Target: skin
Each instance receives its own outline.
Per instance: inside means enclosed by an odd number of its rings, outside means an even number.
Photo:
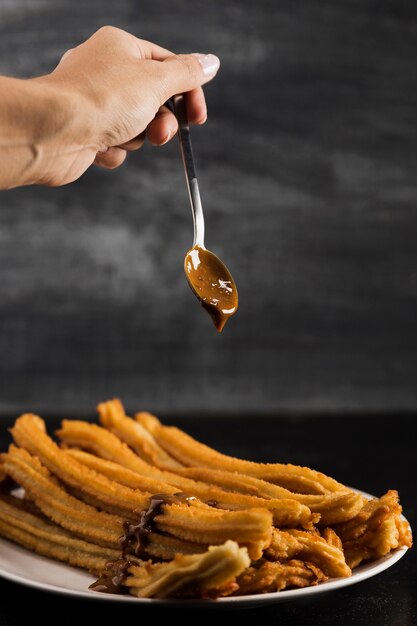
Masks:
[[[187,114],[191,123],[203,124],[207,117],[207,108],[201,86],[215,76],[220,63],[214,55],[187,54],[177,56],[168,50],[113,27],[107,26],[100,29],[82,44],[66,52],[55,69],[49,75],[25,80],[0,76],[0,189],[32,184],[57,186],[76,181],[93,163],[109,170],[120,166],[126,158],[127,152],[139,149],[146,139],[155,146],[165,145],[175,134],[177,129],[176,118],[163,103],[177,93],[186,93]]]

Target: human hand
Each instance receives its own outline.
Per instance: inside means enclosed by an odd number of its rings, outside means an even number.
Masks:
[[[126,32],[114,27],[104,27],[79,46],[65,53],[55,70],[50,74],[33,80],[39,88],[43,85],[58,100],[57,112],[62,118],[62,127],[55,140],[48,140],[41,151],[43,158],[36,182],[55,186],[75,181],[93,162],[103,167],[112,169],[122,164],[128,151],[141,148],[146,135],[151,144],[163,145],[173,137],[177,130],[177,121],[173,114],[164,104],[169,98],[178,93],[186,92],[186,103],[188,116],[191,123],[202,124],[208,115],[201,85],[213,79],[220,65],[217,56],[195,54],[177,55],[148,41],[141,40]],[[50,126],[61,126],[56,119]]]

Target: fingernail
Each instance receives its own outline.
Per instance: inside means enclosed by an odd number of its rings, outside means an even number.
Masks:
[[[194,56],[196,56],[202,68],[203,72],[205,76],[210,77],[214,76],[218,70],[220,65],[220,59],[215,55],[211,54],[207,54],[195,53]]]
[[[166,136],[165,136],[160,145],[165,145],[170,139],[173,133],[174,132],[170,129],[169,128]]]

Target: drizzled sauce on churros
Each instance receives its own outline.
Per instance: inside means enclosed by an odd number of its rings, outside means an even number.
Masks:
[[[177,504],[184,503],[188,504],[193,500],[197,499],[193,496],[188,496],[181,492],[173,494],[155,494],[150,499],[148,508],[139,512],[139,521],[134,523],[126,521],[123,526],[125,532],[120,541],[120,545],[122,552],[122,559],[108,562],[104,571],[97,581],[92,584],[89,588],[95,591],[106,593],[126,593],[127,589],[122,586],[128,574],[129,567],[133,564],[127,556],[128,552],[133,552],[136,557],[144,559],[148,558],[146,551],[146,546],[149,540],[149,534],[155,530],[155,517],[159,515],[164,504]]]
[[[123,594],[127,593],[127,588],[122,586],[128,575],[128,569],[132,564],[129,560],[123,559],[119,559],[114,561],[110,561],[106,564],[106,568],[97,580],[89,586],[89,589],[99,592],[114,594]]]
[[[149,534],[155,530],[155,517],[161,513],[161,509],[164,504],[177,504],[184,503],[189,504],[195,497],[179,492],[174,494],[156,494],[151,497],[148,508],[139,512],[139,521],[132,523],[127,520],[124,524],[124,534],[120,540],[120,546],[124,557],[128,551],[132,551],[137,557],[146,558],[146,546],[149,540]]]

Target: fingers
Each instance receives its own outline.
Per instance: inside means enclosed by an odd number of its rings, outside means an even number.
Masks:
[[[186,101],[187,113],[189,122],[195,124],[200,124],[204,123],[207,117],[207,108],[203,91],[200,86],[187,91]],[[145,40],[138,39],[137,44],[141,57],[158,61],[164,61],[170,57],[175,59],[176,55],[172,52],[153,43]],[[199,57],[205,57],[210,56],[214,57],[213,61],[215,70],[212,77],[214,76],[218,69],[219,65],[219,60],[213,55],[196,55]],[[158,146],[167,142],[158,142]],[[182,55],[185,56],[197,56],[195,55]],[[201,60],[199,65],[202,65]]]
[[[202,124],[206,121],[207,117],[207,108],[204,93],[201,87],[199,87],[187,93],[185,99],[188,121],[193,124]]]
[[[216,74],[220,66],[220,62],[217,56],[210,54],[207,55],[198,53],[194,54],[170,55],[161,63],[159,77],[155,71],[155,80],[158,84],[157,91],[161,100],[161,105],[169,98],[176,94],[180,93],[189,92],[196,89],[211,80]],[[199,96],[195,96],[198,100]]]
[[[155,146],[161,146],[168,142],[176,133],[178,129],[178,124],[175,115],[165,106],[161,106],[154,119],[150,123],[147,128],[147,138],[150,143]]]
[[[127,154],[126,150],[119,147],[110,147],[106,152],[102,153],[97,153],[94,163],[105,169],[114,169],[120,166],[125,161]]]

